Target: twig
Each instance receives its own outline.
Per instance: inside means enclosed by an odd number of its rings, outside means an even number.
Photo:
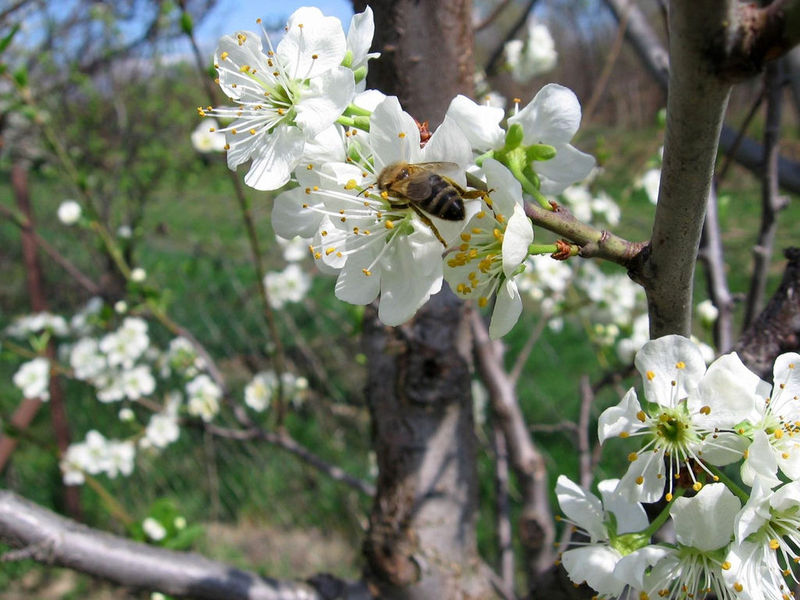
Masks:
[[[549,567],[553,560],[552,545],[555,535],[552,513],[549,501],[547,472],[544,459],[531,438],[517,399],[513,384],[502,366],[502,343],[490,341],[487,326],[476,311],[471,316],[471,326],[475,342],[475,352],[479,371],[489,391],[490,400],[498,425],[502,429],[508,445],[511,464],[520,482],[523,494],[522,539],[529,556],[526,567],[530,580]]]
[[[537,0],[528,0],[527,6],[520,14],[517,20],[502,39],[501,39],[488,60],[484,70],[488,76],[495,74],[499,69],[501,59],[503,55],[505,44],[516,36],[525,24],[529,15],[535,7]]]
[[[723,252],[722,238],[719,221],[716,187],[712,185],[702,233],[701,242],[698,258],[704,265],[709,296],[713,304],[718,308],[719,312],[717,319],[714,324],[714,340],[717,351],[722,354],[729,352],[733,344],[733,317],[734,301],[728,285]]]
[[[764,134],[764,143],[765,151],[762,180],[762,209],[760,229],[756,244],[753,248],[753,264],[750,283],[745,308],[744,327],[748,327],[763,307],[768,267],[772,254],[777,226],[777,213],[788,205],[788,199],[779,194],[778,185],[778,157],[780,125],[782,106],[782,90],[780,62],[774,61],[768,65],[765,75],[765,83],[767,110]]]
[[[589,100],[585,105],[582,119],[583,123],[589,123],[594,113],[605,90],[611,74],[618,58],[624,41],[625,33],[627,27],[632,5],[628,4],[624,9],[619,21],[616,35],[605,61],[602,71],[594,85],[592,95]]]
[[[282,430],[278,433],[268,431],[253,425],[245,429],[224,428],[213,424],[207,424],[206,428],[209,432],[220,437],[242,441],[261,440],[287,451],[296,456],[308,464],[335,480],[346,484],[367,496],[374,496],[375,490],[373,485],[351,475],[339,467],[328,462],[316,455],[296,441],[286,432]]]
[[[593,481],[593,467],[591,457],[591,453],[590,432],[589,434],[591,410],[595,397],[593,392],[587,375],[582,375],[580,381],[580,392],[581,400],[579,418],[577,428],[577,438],[579,457],[579,473],[580,483],[584,488],[588,489]]]
[[[501,428],[495,424],[493,428],[493,439],[495,454],[495,481],[496,529],[498,552],[499,573],[504,588],[513,596],[514,584],[514,557],[512,543],[512,528],[510,518],[509,485],[508,455],[506,441]]]
[[[758,111],[766,96],[766,87],[762,86],[760,93],[753,102],[737,133],[736,131],[732,142],[726,152],[724,161],[717,173],[715,177],[715,182],[718,188],[722,183],[730,166],[733,162],[737,152],[744,141],[748,129]]]
[[[525,344],[517,356],[514,364],[509,374],[509,378],[515,386],[518,382],[526,362],[536,343],[540,337],[551,315],[544,313],[540,315],[539,320],[526,340]]]
[[[507,7],[511,4],[511,0],[501,0],[492,10],[484,19],[484,20],[474,25],[473,30],[475,32],[481,31],[491,25]]]

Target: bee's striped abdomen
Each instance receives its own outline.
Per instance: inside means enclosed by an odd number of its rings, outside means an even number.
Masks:
[[[462,220],[464,217],[464,206],[463,201],[457,189],[443,178],[435,173],[431,173],[428,180],[431,190],[430,196],[423,201],[419,202],[420,207],[433,215],[446,220]]]

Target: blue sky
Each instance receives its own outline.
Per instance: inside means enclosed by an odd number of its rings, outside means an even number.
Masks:
[[[338,17],[342,22],[346,33],[353,12],[351,0],[221,0],[212,12],[197,29],[197,33],[203,47],[213,47],[220,36],[242,29],[253,30],[256,26],[256,18],[262,18],[266,24],[278,20],[283,21],[299,7],[312,5],[318,7],[325,15]]]

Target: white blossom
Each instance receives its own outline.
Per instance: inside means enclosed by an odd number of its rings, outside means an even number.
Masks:
[[[153,447],[160,448],[164,448],[178,439],[180,434],[180,430],[175,416],[167,413],[156,413],[151,416],[148,424],[145,430],[145,435]]]
[[[13,383],[21,390],[24,397],[32,399],[49,400],[50,396],[49,390],[50,372],[50,361],[42,357],[37,357],[21,365],[13,377]]]
[[[142,522],[142,528],[147,537],[154,541],[161,541],[166,535],[166,530],[160,522],[151,517],[147,517]]]
[[[201,120],[191,134],[190,139],[195,150],[202,153],[221,152],[225,150],[226,140],[225,135],[219,132],[219,125],[216,119],[210,118],[206,118]]]
[[[207,374],[201,374],[186,384],[187,404],[187,409],[190,415],[200,417],[203,421],[208,422],[212,420],[219,411],[220,406],[219,401],[222,395],[222,391]]]
[[[82,210],[80,204],[73,200],[64,200],[59,206],[57,213],[59,220],[65,225],[69,226],[77,223],[81,216]]]

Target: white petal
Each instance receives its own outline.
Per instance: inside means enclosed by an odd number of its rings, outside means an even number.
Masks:
[[[523,127],[525,133],[523,141],[525,145],[541,143],[552,145],[569,142],[578,130],[581,118],[581,109],[579,101],[572,90],[557,84],[548,84],[539,91],[530,103],[516,114],[508,119],[509,124],[520,123]]]
[[[489,329],[489,334],[491,339],[498,339],[510,331],[516,323],[522,311],[522,301],[517,288],[516,284],[513,280],[507,279],[498,289]]]
[[[447,118],[452,118],[459,126],[469,140],[471,147],[481,152],[502,147],[504,140],[505,133],[499,125],[504,116],[504,110],[500,108],[480,105],[463,95],[458,95],[451,102],[446,114]]]
[[[488,187],[492,190],[491,196],[494,208],[507,218],[513,213],[515,206],[523,204],[521,184],[504,165],[493,159],[487,159],[484,163],[482,167],[486,175],[487,183]]]
[[[287,32],[281,40],[276,49],[276,54],[293,79],[303,79],[312,78],[340,65],[346,53],[346,39],[339,19],[332,17],[325,17],[316,7],[302,7],[291,15],[287,24]]]
[[[733,536],[734,521],[741,507],[741,501],[722,483],[714,483],[704,486],[694,497],[688,498],[682,497],[675,500],[670,512],[674,522],[677,541],[684,545],[693,547],[705,552],[715,550],[728,544]]]
[[[373,269],[372,274],[368,276],[363,273],[362,269],[368,266],[373,256],[366,251],[350,257],[341,271],[337,280],[335,288],[335,294],[338,299],[352,304],[363,305],[368,304],[377,298],[380,289],[381,272],[377,269]]]
[[[757,406],[763,404],[763,396],[757,396],[756,392],[763,387],[764,382],[744,365],[736,353],[731,353],[720,357],[711,364],[698,387],[697,400],[690,399],[690,407],[698,408],[705,405],[711,409],[707,416],[698,415],[697,422],[713,428],[728,429],[745,420],[755,423],[761,418]]]
[[[262,44],[260,35],[250,31],[240,31],[233,35],[226,35],[219,40],[214,59],[215,64],[218,65],[219,83],[225,94],[232,99],[237,100],[247,97],[258,87],[249,73],[239,69],[246,64],[260,73],[269,73],[266,56],[262,51]]]
[[[299,161],[302,155],[304,144],[304,136],[300,131],[293,127],[281,125],[265,138],[263,144],[258,147],[252,158],[251,166],[244,180],[245,184],[258,190],[276,190],[288,182],[292,171]]]
[[[666,548],[658,546],[647,546],[631,553],[620,559],[614,571],[615,576],[627,584],[639,589],[644,588],[644,577],[650,568],[672,552]]]
[[[557,480],[555,491],[560,508],[569,519],[582,528],[589,534],[592,541],[608,539],[608,535],[604,522],[605,517],[601,501],[595,496],[574,482],[564,475],[560,475]]]
[[[374,33],[374,23],[372,10],[368,5],[363,12],[354,14],[351,20],[346,39],[347,49],[352,52],[353,58],[352,67],[357,68],[367,63],[367,59]]]
[[[271,222],[276,234],[285,238],[290,239],[297,235],[307,238],[312,237],[316,232],[322,217],[320,213],[312,210],[312,206],[322,206],[322,201],[313,202],[313,197],[305,193],[304,189],[298,187],[281,193],[275,199],[273,203]],[[304,207],[305,203],[311,206]]]
[[[642,531],[649,525],[649,520],[646,512],[641,504],[636,502],[631,502],[616,493],[619,479],[610,479],[598,482],[598,489],[601,494],[605,511],[613,513],[616,519],[616,534],[621,535],[626,533]]]
[[[462,188],[466,187],[466,170],[472,161],[472,154],[469,142],[453,119],[446,118],[434,132],[422,151],[422,161],[427,162],[439,161],[456,163],[462,168],[457,177],[451,177]]]
[[[598,436],[600,444],[603,444],[605,440],[611,437],[617,437],[624,432],[631,433],[641,428],[642,422],[637,417],[641,410],[641,407],[634,388],[630,388],[618,405],[608,408],[601,413],[598,422]]]
[[[548,161],[534,161],[531,166],[540,177],[542,193],[552,195],[560,193],[570,185],[582,181],[588,177],[597,162],[594,157],[578,150],[571,145],[565,144],[556,147],[557,155]]]
[[[577,584],[585,582],[593,589],[605,597],[618,597],[622,592],[625,584],[614,575],[614,570],[621,556],[617,551],[608,546],[598,545],[590,545],[585,547],[572,549],[563,553],[561,560],[571,580]]]
[[[514,277],[516,270],[528,256],[529,247],[533,240],[534,234],[531,222],[526,215],[521,205],[515,203],[513,213],[508,220],[502,243],[502,260],[504,273],[509,280]]]
[[[685,398],[695,390],[706,369],[702,355],[696,345],[687,338],[676,335],[668,335],[646,343],[636,355],[635,360],[636,367],[642,375],[647,400],[666,407],[672,406],[675,401]]]
[[[707,435],[705,439],[701,444],[700,451],[703,461],[716,466],[724,466],[741,460],[744,452],[749,444],[749,439],[732,432],[721,432],[711,435]]]
[[[398,161],[421,162],[418,158],[421,154],[419,130],[412,117],[401,109],[398,99],[393,96],[389,96],[379,105],[375,108],[370,119],[370,142],[374,152],[376,173],[387,165]]]
[[[774,487],[780,484],[780,480],[776,477],[777,469],[777,460],[775,452],[770,443],[767,434],[761,430],[756,430],[753,436],[753,441],[750,445],[747,451],[747,457],[744,461],[741,468],[741,476],[744,483],[751,486],[756,476],[763,478],[764,482],[768,482],[769,487]]]
[[[307,138],[312,137],[332,125],[342,114],[353,98],[355,86],[352,71],[340,66],[311,81],[309,87],[296,107],[296,123],[303,131]]]
[[[740,543],[745,541],[748,536],[757,531],[770,519],[770,496],[772,493],[768,483],[759,477],[755,477],[748,501],[736,517],[734,530],[736,539]]]
[[[647,451],[639,455],[637,459],[632,461],[617,487],[617,493],[632,502],[639,502],[648,503],[655,502],[661,498],[664,492],[665,478],[665,470],[663,454]],[[637,483],[641,477],[642,483]]]

